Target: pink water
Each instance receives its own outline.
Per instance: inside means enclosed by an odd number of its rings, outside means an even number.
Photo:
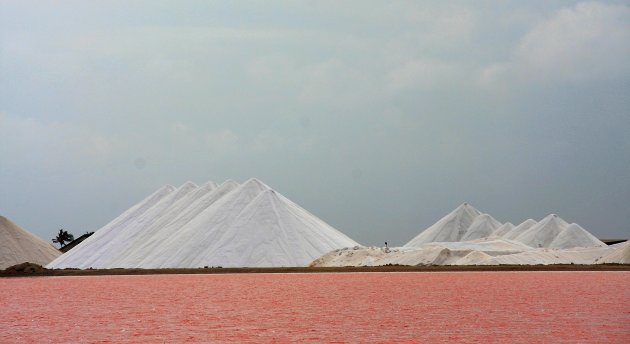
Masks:
[[[0,279],[0,343],[104,343],[257,342],[422,342],[454,341],[475,343],[484,342],[600,342],[630,343],[630,272],[445,272],[439,273],[264,274],[112,276],[88,277],[59,277]]]

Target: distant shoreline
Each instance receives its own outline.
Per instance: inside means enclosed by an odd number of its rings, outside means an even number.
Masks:
[[[49,269],[42,269],[38,271],[20,271],[0,270],[0,278],[15,277],[76,276],[130,275],[152,275],[175,274],[217,274],[254,273],[315,273],[380,272],[484,272],[555,271],[630,271],[630,264],[608,264],[586,265],[561,264],[557,265],[509,265],[487,266],[387,266],[365,267],[301,267],[269,268],[184,268],[162,269]]]

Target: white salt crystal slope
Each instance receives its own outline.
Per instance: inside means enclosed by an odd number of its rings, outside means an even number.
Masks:
[[[630,264],[630,240],[621,244],[613,248],[599,259],[597,261],[598,264]]]
[[[556,237],[565,229],[570,225],[558,216],[554,214],[550,214],[539,222],[528,229],[515,238],[515,240],[535,248],[548,248]]]
[[[263,191],[245,207],[231,225],[225,229],[220,238],[203,252],[193,264],[199,266],[214,266],[235,267],[242,266],[253,267],[306,266],[313,260],[327,252],[338,248],[359,245],[354,241],[325,223],[272,189],[268,189]]]
[[[439,242],[426,244],[422,247],[438,246],[452,250],[458,250],[481,251],[494,256],[495,255],[509,254],[532,250],[533,249],[529,246],[519,242],[500,238],[484,238],[470,241],[454,242]]]
[[[565,249],[577,247],[606,247],[607,245],[598,239],[579,225],[573,223],[559,233],[549,246],[551,248]]]
[[[45,265],[61,255],[61,252],[47,242],[19,226],[4,216],[0,216],[0,270],[5,269],[13,265],[28,262],[41,265]]]
[[[517,237],[537,223],[534,219],[528,219],[526,220],[509,231],[502,236],[504,239],[513,240],[517,238]]]
[[[492,236],[498,237],[502,237],[508,233],[516,227],[511,223],[510,222],[506,222],[495,230],[491,235]]]
[[[179,216],[166,226],[162,228],[151,237],[145,237],[145,243],[137,248],[139,252],[136,257],[125,262],[129,267],[156,268],[161,267],[164,262],[171,257],[173,253],[178,249],[177,244],[172,241],[180,237],[182,231],[185,231],[185,226],[213,204],[240,185],[236,182],[229,180],[223,183],[215,189],[199,198],[179,214]]]
[[[477,264],[481,265],[541,265],[564,264],[593,264],[611,249],[604,247],[592,247],[590,248],[558,249],[535,249],[509,255],[504,255],[496,256]]]
[[[263,183],[256,179],[250,179],[215,202],[184,226],[170,242],[161,253],[166,259],[161,263],[160,268],[192,267],[200,267],[194,264],[199,260],[199,256],[207,255],[208,248],[214,245],[229,227],[243,209],[261,192],[270,188]]]
[[[125,266],[112,265],[114,260],[120,255],[127,250],[129,246],[134,242],[136,238],[141,236],[145,229],[150,227],[154,222],[159,221],[161,217],[165,215],[169,208],[179,200],[197,188],[194,183],[187,182],[170,194],[163,198],[152,207],[128,224],[120,234],[112,237],[109,237],[101,242],[98,248],[89,254],[79,268],[116,268]]]
[[[469,254],[460,259],[456,261],[453,265],[480,265],[484,263],[486,261],[492,258],[493,257],[489,255],[484,252],[480,251],[471,251]]]
[[[125,229],[129,223],[135,221],[137,217],[141,215],[156,204],[163,198],[175,191],[175,187],[168,185],[164,185],[153,193],[124,212],[116,218],[98,230],[92,235],[76,246],[71,250],[67,252],[45,266],[50,269],[77,268],[83,264],[93,251],[97,250],[102,244],[111,238],[118,236]]]
[[[151,224],[149,223],[134,235],[129,237],[126,241],[126,248],[120,251],[113,260],[107,264],[111,267],[116,267],[120,266],[131,267],[137,267],[138,262],[144,258],[151,249],[147,251],[145,248],[152,248],[162,238],[158,233],[171,223],[178,219],[185,210],[191,207],[191,205],[209,193],[216,189],[216,183],[209,182],[197,188],[193,188],[185,193],[187,187],[194,186],[194,183],[189,182],[180,187],[181,192],[185,194],[160,213]]]
[[[488,214],[481,214],[475,218],[460,240],[461,241],[466,241],[484,238],[491,236],[494,231],[501,226],[501,223]]]
[[[453,211],[425,230],[404,245],[406,247],[419,247],[426,243],[435,242],[459,241],[464,235],[477,216],[482,215],[479,211],[467,203],[464,203],[458,207]]]

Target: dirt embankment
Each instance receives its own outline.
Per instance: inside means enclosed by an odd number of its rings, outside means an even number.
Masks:
[[[482,271],[630,271],[630,265],[612,264],[584,265],[527,265],[469,266],[389,266],[367,267],[305,267],[283,268],[223,268],[163,269],[58,269],[49,270],[37,264],[27,263],[22,263],[0,271],[0,277],[56,276],[86,276],[109,275],[138,275],[161,274],[215,274],[238,273],[333,273],[356,272],[459,272]]]

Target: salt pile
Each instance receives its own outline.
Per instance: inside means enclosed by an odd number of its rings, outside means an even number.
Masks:
[[[493,237],[521,242],[531,247],[540,248],[560,248],[558,249],[577,247],[602,247],[606,245],[577,224],[570,224],[554,214],[549,215],[539,222],[530,219],[515,227],[510,223],[502,224],[491,216],[483,213],[465,202],[403,246],[408,247],[421,247],[425,244],[433,242],[460,242]]]
[[[630,241],[629,241],[618,244],[612,246],[616,247],[613,251],[608,253],[597,260],[597,263],[602,264],[630,264]]]
[[[47,268],[117,268],[192,268],[208,266],[247,267],[304,266],[325,253],[335,249],[358,245],[354,241],[258,180],[252,179],[241,185],[229,180],[219,186],[210,182],[200,187],[190,182],[178,187],[164,186],[98,231],[78,246],[49,264]]]
[[[403,246],[410,247],[418,247],[425,243],[434,242],[449,242],[460,241],[477,216],[482,215],[479,211],[466,203],[464,203],[453,211],[428,228]]]
[[[61,255],[61,252],[47,242],[27,231],[3,216],[0,216],[0,269],[4,269],[16,264],[27,262],[44,265]]]
[[[312,266],[365,266],[394,264],[403,265],[492,265],[509,264],[524,265],[547,264],[589,264],[624,261],[628,256],[618,247],[609,247],[577,224],[570,224],[553,213],[539,222],[529,219],[516,226],[510,223],[502,224],[489,215],[481,212],[465,202],[414,238],[403,247],[384,249],[376,247],[355,247],[351,249],[340,249],[329,253],[312,262]]]

